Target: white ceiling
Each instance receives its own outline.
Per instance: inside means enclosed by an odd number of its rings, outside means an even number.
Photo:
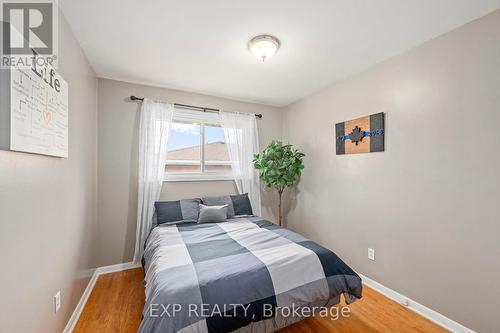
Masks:
[[[500,0],[255,0],[177,0],[60,0],[60,6],[96,73],[100,77],[148,84],[279,106],[287,105],[328,85],[484,15],[500,7]],[[247,43],[250,38],[261,33],[269,33],[278,37],[283,45],[277,54],[267,62],[261,63],[247,50]]]

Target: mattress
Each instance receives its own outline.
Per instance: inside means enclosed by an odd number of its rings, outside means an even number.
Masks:
[[[331,251],[298,234],[259,217],[233,218],[226,222],[201,224],[191,223],[154,227],[146,243],[143,260],[145,275],[145,286],[146,300],[139,332],[218,332],[271,332],[297,321],[321,309],[338,303],[342,294],[348,304],[362,297],[362,286],[360,277]]]

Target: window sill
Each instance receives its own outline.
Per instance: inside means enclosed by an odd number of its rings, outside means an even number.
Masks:
[[[221,175],[213,174],[215,175],[205,174],[183,174],[181,175],[165,175],[164,179],[162,180],[165,182],[185,182],[208,181],[227,181],[232,180],[234,179],[232,175]]]

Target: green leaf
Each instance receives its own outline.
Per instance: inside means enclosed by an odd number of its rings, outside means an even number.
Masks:
[[[254,155],[253,163],[256,170],[257,169],[261,178],[269,188],[273,186],[281,193],[286,187],[292,187],[298,180],[304,167],[302,159],[305,155],[290,144],[283,145],[282,141],[272,140],[262,153]]]

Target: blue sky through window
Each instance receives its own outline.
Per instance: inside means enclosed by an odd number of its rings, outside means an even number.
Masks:
[[[169,135],[168,150],[174,150],[188,147],[199,146],[200,142],[200,125],[196,124],[173,123],[171,127]],[[224,141],[224,133],[221,127],[210,126],[206,125],[205,128],[205,143],[210,143],[220,141]]]

